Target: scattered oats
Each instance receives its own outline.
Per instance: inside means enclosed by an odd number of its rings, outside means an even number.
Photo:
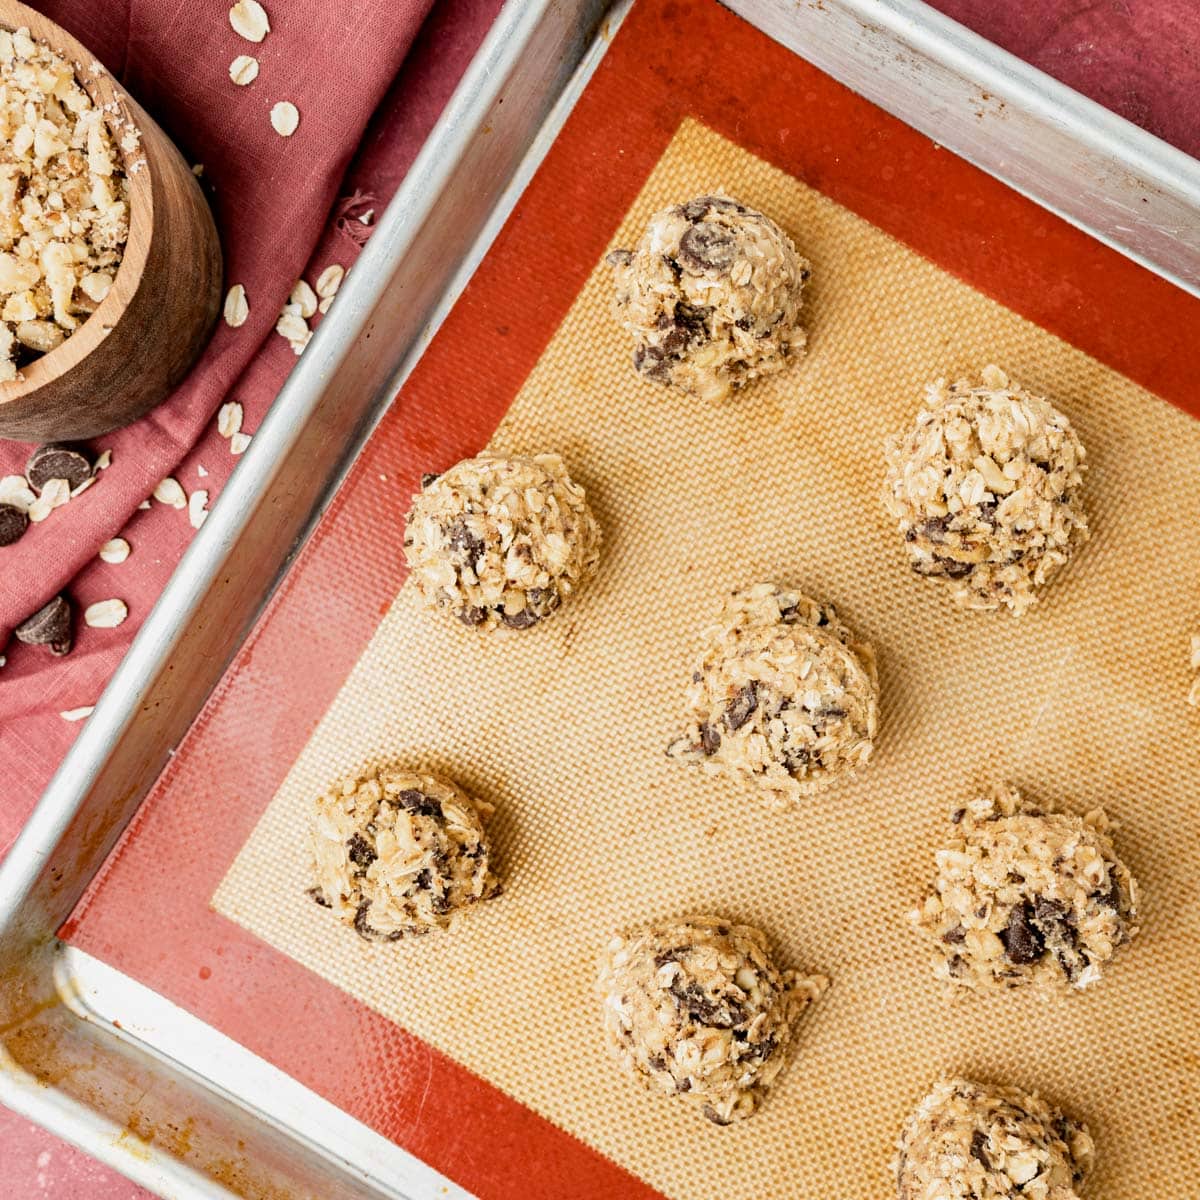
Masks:
[[[1191,705],[1200,708],[1200,634],[1192,635],[1191,642],[1190,664],[1193,671],[1197,673],[1188,694],[1188,701]]]
[[[294,339],[289,342],[291,348],[294,354],[298,357],[303,353],[312,337],[311,331],[308,331],[303,339]]]
[[[38,523],[46,519],[52,510],[68,502],[71,497],[69,481],[63,479],[51,479],[46,482],[36,500],[29,507],[27,511],[30,522]]]
[[[316,295],[322,299],[332,299],[340,287],[345,275],[345,270],[341,265],[336,263],[328,266],[318,276],[315,287]]]
[[[235,32],[244,39],[256,43],[261,43],[270,31],[270,26],[267,14],[258,0],[238,0],[229,11],[229,21]]]
[[[285,311],[280,317],[275,327],[276,332],[289,341],[304,340],[309,332],[307,324],[303,318],[298,314]]]
[[[209,473],[207,471],[202,465],[197,465],[197,475],[202,478],[207,477]]]
[[[251,435],[240,432],[236,432],[230,439],[230,446],[231,454],[235,456],[241,455],[248,447],[251,441]]]
[[[5,656],[0,656],[0,668],[3,668],[6,664],[7,661]]]
[[[94,474],[87,478],[69,493],[70,498],[75,498],[92,486],[96,481],[96,475]]]
[[[244,287],[239,283],[230,288],[224,303],[224,320],[231,328],[237,328],[244,324],[249,314],[249,306]]]
[[[0,503],[12,506],[27,512],[36,501],[37,497],[23,475],[10,475],[0,478]]]
[[[112,564],[118,564],[124,562],[129,556],[131,549],[130,544],[124,538],[118,537],[107,541],[100,547],[99,556],[102,561]]]
[[[107,469],[110,465],[112,461],[112,452],[109,448],[100,453],[93,467],[94,472],[98,472]]]
[[[300,279],[294,286],[290,295],[291,304],[297,305],[299,315],[304,318],[310,318],[317,312],[318,296],[304,279]]]
[[[138,510],[147,510],[151,508],[151,504],[149,500],[143,500],[138,506]]]
[[[231,63],[229,69],[230,77],[233,83],[239,86],[245,86],[253,82],[259,74],[259,63],[257,59],[248,55],[239,55]]]
[[[114,628],[123,623],[128,614],[127,606],[122,600],[114,598],[97,602],[87,607],[84,612],[84,621],[89,627],[98,628]]]
[[[207,506],[209,498],[209,492],[205,489],[198,489],[191,494],[188,501],[188,510],[189,520],[193,528],[198,529],[202,526],[208,515]]]
[[[199,178],[203,176],[205,169],[205,165],[202,163],[197,163],[192,165],[191,171],[195,177]]]
[[[222,405],[218,415],[218,431],[221,436],[228,439],[235,435],[241,429],[243,418],[243,408],[240,402],[232,401]]]
[[[90,716],[93,712],[95,706],[89,705],[59,712],[60,717],[69,722],[75,722],[83,720]]]
[[[184,490],[177,480],[172,477],[165,477],[155,488],[153,494],[154,499],[165,505],[181,510],[187,506],[187,500]]]
[[[323,314],[327,313],[332,305],[334,297],[330,296],[321,299],[318,306],[318,311]]]
[[[277,133],[284,137],[289,137],[296,131],[300,118],[299,112],[295,105],[287,101],[279,101],[272,107],[270,115],[271,125]]]
[[[362,215],[358,217],[359,222],[365,226],[371,225],[374,215],[374,209],[367,209]]]

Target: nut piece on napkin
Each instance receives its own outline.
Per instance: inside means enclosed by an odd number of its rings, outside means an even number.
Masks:
[[[70,602],[61,593],[14,629],[14,636],[21,642],[31,645],[48,645],[52,653],[57,656],[67,655],[72,647],[72,612]]]

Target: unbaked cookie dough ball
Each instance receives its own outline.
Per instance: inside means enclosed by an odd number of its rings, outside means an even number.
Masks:
[[[687,726],[667,748],[668,755],[715,773],[749,779],[761,787],[774,808],[785,808],[863,767],[871,756],[877,721],[877,677],[872,647],[853,638],[830,605],[822,605],[793,590],[769,582],[732,592],[718,621],[703,632],[704,649],[687,692]]]
[[[490,868],[488,843],[483,826],[493,812],[491,805],[471,797],[451,781],[384,766],[339,783],[317,799],[311,829],[315,884],[309,894],[367,940],[386,943],[448,925],[452,916],[463,908],[499,894],[500,887]]]
[[[1080,1200],[1079,1188],[1093,1168],[1095,1147],[1088,1130],[1036,1096],[1011,1087],[990,1087],[962,1080],[938,1082],[906,1122],[899,1139],[896,1166],[898,1200]]]
[[[996,366],[987,366],[978,387],[964,379],[949,385],[942,379],[929,386],[924,407],[911,432],[888,439],[886,505],[899,524],[914,572],[944,582],[957,602],[968,609],[990,610],[1005,606],[1020,616],[1088,535],[1081,497],[1086,453],[1068,419],[1044,399],[1028,393]]]
[[[1002,990],[1026,984],[1083,989],[1096,982],[1118,948],[1136,935],[1139,889],[1128,868],[1117,858],[1109,833],[1110,823],[1101,809],[1081,817],[1048,811],[1023,801],[1015,789],[999,789],[992,795],[977,799],[952,814],[957,836],[936,855],[937,872],[931,892],[911,916],[933,945],[936,975],[954,984],[978,990]]]
[[[416,496],[407,519],[404,543],[407,563],[418,588],[431,606],[449,611],[466,626],[484,630],[496,628],[527,629],[548,617],[596,570],[602,534],[586,502],[584,489],[572,481],[560,457],[553,454],[508,458],[486,454],[461,462],[426,483]]]
[[[798,255],[790,238],[768,217],[724,195],[708,195],[656,213],[635,250],[614,250],[606,259],[614,269],[615,310],[624,327],[635,339],[634,367],[646,377],[706,400],[720,400],[755,378],[776,372],[802,353],[807,338],[799,322],[803,287],[811,265]]]
[[[753,927],[735,925],[712,916],[697,916],[651,926],[612,938],[602,962],[598,983],[611,1050],[626,1069],[655,1092],[682,1098],[719,1126],[753,1115],[782,1067],[798,1016],[828,987],[827,979],[779,969],[772,961],[765,935]]]

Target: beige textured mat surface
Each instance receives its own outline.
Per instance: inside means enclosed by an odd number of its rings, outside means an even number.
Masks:
[[[704,407],[639,380],[608,305],[608,269],[598,266],[494,438],[498,451],[559,450],[588,492],[607,535],[600,577],[556,618],[528,634],[483,639],[424,612],[405,587],[215,896],[216,908],[674,1197],[817,1197],[869,1200],[888,1194],[891,1146],[902,1118],[937,1074],[955,1070],[1039,1090],[1091,1124],[1100,1148],[1091,1196],[1127,1200],[1194,1195],[1200,1173],[1200,1032],[1194,986],[1200,959],[1200,723],[1186,704],[1188,632],[1198,624],[1200,424],[947,275],[841,207],[698,125],[684,123],[613,242],[627,246],[656,207],[722,186],[780,221],[813,263],[809,357],[726,406]],[[1027,617],[958,613],[939,588],[912,575],[880,503],[883,437],[912,419],[928,378],[972,372],[991,360],[1068,412],[1089,450],[1092,541]],[[1102,803],[1121,824],[1117,847],[1145,886],[1143,932],[1093,993],[1046,999],[1023,993],[947,1002],[903,916],[926,882],[952,804],[1000,777],[1079,812]],[[751,793],[666,760],[700,629],[728,587],[775,576],[835,602],[848,625],[876,645],[882,674],[881,742],[869,771],[787,815],[772,815]],[[803,1024],[798,1050],[761,1114],[723,1130],[630,1084],[606,1058],[593,994],[594,958],[611,927],[688,910],[712,910],[765,928],[783,962],[828,973],[833,986]],[[323,783],[375,754],[446,772],[499,806],[492,833],[507,891],[444,935],[384,948],[367,945],[309,901],[304,831],[310,798]]]

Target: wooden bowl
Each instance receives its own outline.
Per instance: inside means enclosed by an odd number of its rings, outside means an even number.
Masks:
[[[221,305],[222,260],[213,217],[191,170],[171,141],[81,44],[53,22],[16,0],[0,0],[0,25],[11,30],[21,27],[75,66],[77,79],[98,106],[116,105],[115,114],[137,128],[141,143],[129,152],[118,146],[129,190],[129,236],[112,288],[95,311],[59,346],[21,368],[22,380],[0,384],[0,437],[29,441],[69,441],[94,437],[130,423],[164,399],[188,372],[207,340]]]

